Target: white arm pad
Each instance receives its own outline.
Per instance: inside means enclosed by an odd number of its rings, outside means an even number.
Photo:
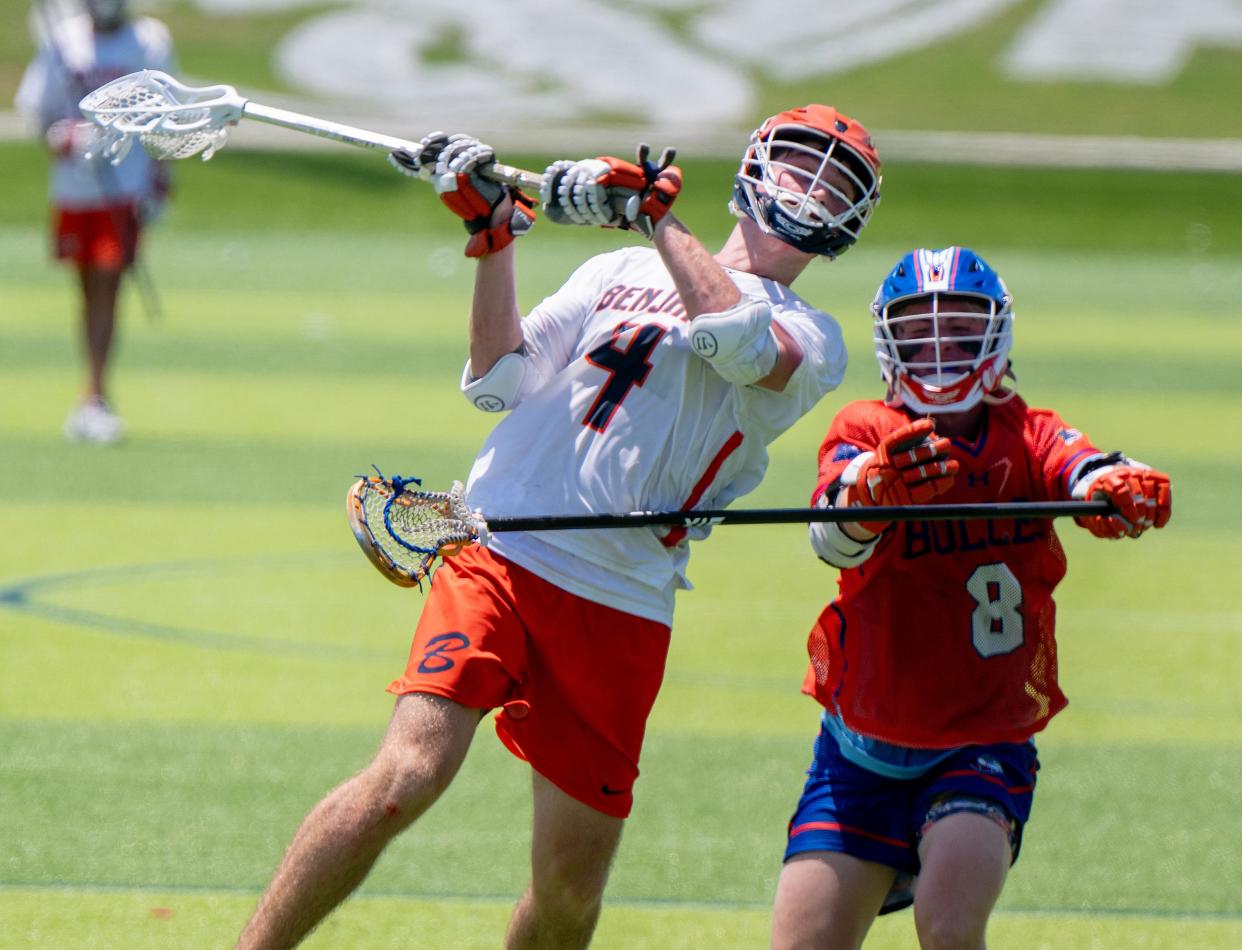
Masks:
[[[737,305],[723,313],[701,315],[693,319],[691,341],[694,352],[712,365],[718,374],[727,381],[739,385],[750,385],[767,376],[775,366],[779,355],[779,346],[771,328],[772,318],[771,306],[767,301],[743,296]]]
[[[1105,456],[1097,455],[1084,460],[1070,476],[1071,498],[1077,500],[1086,500],[1088,491],[1097,479],[1110,472],[1119,468],[1147,469],[1151,466],[1125,456],[1120,452]]]
[[[836,568],[851,568],[860,565],[870,557],[881,535],[866,542],[861,542],[846,535],[839,524],[834,522],[816,522],[809,525],[809,537],[812,548],[819,557]]]
[[[811,549],[835,568],[855,568],[868,559],[882,535],[878,534],[868,541],[861,541],[848,535],[837,522],[815,522],[811,527]],[[859,452],[842,471],[836,480],[843,487],[858,483],[858,472],[877,453],[871,452]],[[821,495],[818,507],[825,508],[831,507],[827,493]]]
[[[486,412],[500,412],[512,408],[518,398],[527,369],[527,361],[523,353],[513,352],[501,357],[486,374],[476,379],[472,375],[470,361],[465,364],[461,384],[461,391],[476,408]]]
[[[858,480],[859,474],[863,466],[875,456],[875,452],[867,451],[859,454],[853,458],[842,472],[838,479],[841,485],[845,486],[856,485]]]
[[[842,569],[856,567],[864,562],[870,557],[882,535],[877,535],[869,541],[859,541],[846,534],[838,522],[814,522],[809,525],[809,537],[812,548],[818,556],[832,566]],[[832,507],[826,494],[820,497],[817,507],[823,508]],[[849,483],[853,484],[857,474],[856,468]]]

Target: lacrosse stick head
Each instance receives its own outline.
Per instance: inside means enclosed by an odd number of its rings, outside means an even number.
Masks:
[[[419,483],[417,479],[387,478],[380,476],[361,476],[350,488],[347,497],[347,513],[355,538],[370,561],[389,580],[403,587],[418,586],[430,573],[438,557],[455,555],[466,545],[478,539],[485,530],[482,520],[469,509],[464,500],[464,486],[456,481],[449,492],[415,491],[406,486]]]
[[[245,102],[230,85],[192,87],[184,85],[166,73],[155,70],[144,70],[120,77],[96,89],[81,100],[79,107],[84,116],[103,130],[92,149],[92,155],[106,158],[115,164],[123,159],[136,138],[148,154],[159,160],[183,159],[199,153],[205,161],[226,143],[229,127],[240,119]]]

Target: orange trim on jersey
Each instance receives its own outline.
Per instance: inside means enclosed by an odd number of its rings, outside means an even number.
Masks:
[[[792,838],[804,832],[818,830],[837,831],[866,838],[907,850],[911,847],[907,842],[866,831],[855,827],[844,825],[838,822],[812,821],[791,828],[788,837]]]
[[[689,511],[697,504],[718,473],[725,460],[740,446],[744,438],[740,431],[735,431],[718,452],[679,510]],[[686,535],[687,531],[686,527],[674,527],[660,542],[666,547],[676,546]]]

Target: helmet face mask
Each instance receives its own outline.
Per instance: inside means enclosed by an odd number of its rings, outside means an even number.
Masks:
[[[1002,401],[1014,394],[1000,385],[1009,371],[1008,355],[1012,343],[1013,301],[999,275],[970,249],[951,247],[940,251],[921,249],[905,256],[885,279],[872,304],[875,350],[892,405],[902,405],[921,413],[963,412],[983,401]]]
[[[835,257],[854,244],[879,200],[879,160],[864,128],[828,107],[813,105],[772,116],[753,134],[736,175],[731,209],[737,217],[751,218],[760,229],[805,252]]]

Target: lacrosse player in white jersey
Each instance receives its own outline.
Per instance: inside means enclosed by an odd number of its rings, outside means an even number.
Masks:
[[[847,357],[836,321],[795,295],[788,286],[816,256],[835,257],[854,243],[879,200],[879,161],[865,128],[830,107],[813,105],[773,115],[754,133],[736,175],[732,207],[739,221],[721,250],[713,256],[669,210],[681,189],[681,173],[640,153],[637,164],[610,157],[550,165],[540,196],[544,216],[555,222],[636,230],[652,242],[593,257],[523,319],[517,310],[513,242],[534,224],[535,200],[480,175],[495,158],[490,148],[467,136],[428,135],[418,152],[393,156],[405,170],[432,180],[445,204],[467,221],[467,255],[478,259],[462,391],[483,412],[506,412],[480,451],[469,479],[467,501],[492,516],[724,507],[759,484],[767,464],[766,446],[841,382]],[[432,805],[460,767],[481,716],[494,708],[500,740],[533,767],[532,879],[510,920],[506,947],[563,949],[587,946],[595,926],[611,861],[631,806],[645,724],[663,675],[676,590],[687,587],[688,542],[709,530],[640,528],[601,532],[505,533],[447,559],[434,576],[404,674],[388,687],[398,698],[386,738],[372,765],[328,795],[304,821],[238,945],[279,948],[296,943],[359,884],[388,842]]]
[[[82,302],[82,322],[87,371],[81,401],[65,421],[64,432],[69,439],[108,444],[122,438],[123,426],[107,396],[107,371],[112,349],[119,289],[123,273],[134,264],[142,225],[154,216],[167,194],[167,179],[162,166],[134,148],[120,164],[112,167],[104,158],[84,158],[97,129],[83,119],[77,104],[84,95],[107,82],[140,69],[175,70],[172,45],[167,27],[151,17],[128,18],[125,0],[86,0],[86,13],[54,21],[45,0],[38,0],[42,34],[39,50],[23,75],[14,105],[37,125],[54,158],[50,187],[53,206],[54,256],[76,266]]]

